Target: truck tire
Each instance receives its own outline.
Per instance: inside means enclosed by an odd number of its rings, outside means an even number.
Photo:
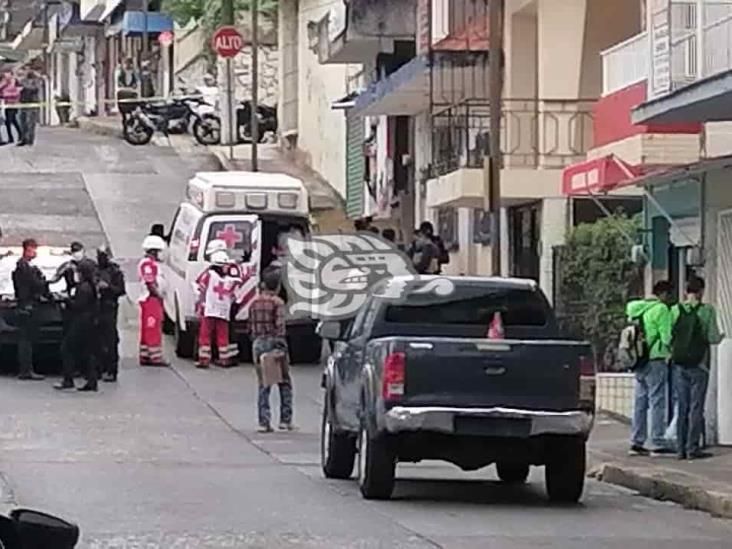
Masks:
[[[585,441],[581,439],[569,439],[556,442],[551,445],[545,470],[545,479],[548,496],[550,501],[560,503],[577,503],[582,495],[586,470],[586,456]]]
[[[523,463],[499,462],[496,463],[497,475],[502,482],[510,484],[521,484],[527,481],[529,473],[529,465]]]
[[[326,396],[325,402],[323,407],[321,425],[321,465],[325,477],[332,479],[349,479],[353,473],[356,453],[356,437],[349,433],[340,433],[335,431],[332,426],[330,406],[330,398]]]
[[[358,457],[359,471],[358,477],[361,494],[366,499],[386,500],[391,497],[395,483],[396,456],[388,438],[384,436],[373,436],[368,433],[365,424],[361,427]]]
[[[182,331],[178,322],[175,322],[175,352],[177,357],[189,359],[194,357],[195,352],[196,340],[195,336],[196,332],[195,327],[188,323],[186,323],[186,330]]]

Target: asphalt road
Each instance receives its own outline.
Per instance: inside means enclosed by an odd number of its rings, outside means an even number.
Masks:
[[[361,499],[354,481],[328,481],[321,477],[318,463],[319,371],[317,366],[294,367],[297,433],[255,434],[255,381],[251,367],[197,371],[190,362],[176,361],[171,369],[144,369],[135,365],[135,331],[130,327],[123,331],[123,365],[118,385],[104,385],[98,394],[57,394],[51,387],[53,380],[30,383],[0,377],[0,504],[37,507],[78,522],[83,529],[83,548],[320,548],[423,547],[520,549],[525,548],[602,548],[727,549],[732,538],[732,523],[639,496],[619,488],[589,480],[582,505],[558,508],[547,504],[539,468],[526,486],[510,487],[499,485],[491,469],[469,475],[438,463],[400,466],[394,501],[370,503]],[[48,210],[33,210],[33,215],[74,217],[54,210],[52,197],[65,187],[53,184],[73,175],[85,183],[77,195],[88,219],[98,219],[99,226],[89,236],[105,229],[114,247],[132,259],[141,236],[155,217],[171,215],[192,165],[173,151],[153,148],[133,149],[114,139],[82,136],[68,129],[42,133],[34,158],[62,148],[68,157],[58,163],[44,161],[13,184],[27,185],[29,195],[48,185]],[[91,159],[91,151],[109,150],[119,159],[111,164]],[[65,228],[51,225],[46,238],[67,242]],[[26,154],[0,150],[0,192],[6,193],[3,155]],[[0,203],[0,212],[16,224],[23,216]],[[156,194],[141,196],[139,190],[155,186]]]

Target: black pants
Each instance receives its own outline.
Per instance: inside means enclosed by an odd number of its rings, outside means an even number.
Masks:
[[[98,371],[95,347],[98,343],[98,335],[93,319],[85,316],[70,316],[61,349],[63,365],[63,378],[65,383],[72,384],[77,369],[81,371],[89,385],[96,386],[98,379]]]
[[[21,377],[30,375],[33,371],[33,348],[36,342],[38,330],[37,321],[37,315],[34,308],[18,309],[17,323],[19,331],[18,346],[17,356],[19,365],[19,374]]]
[[[104,308],[100,311],[99,318],[98,333],[100,350],[99,355],[100,370],[104,373],[111,374],[117,377],[119,362],[119,355],[118,348],[120,339],[117,326],[118,316],[118,310],[116,306],[113,308]]]
[[[13,143],[14,141],[12,130],[14,127],[16,134],[17,138],[20,142],[21,138],[21,132],[17,117],[18,110],[14,108],[5,108],[5,123],[8,143]]]

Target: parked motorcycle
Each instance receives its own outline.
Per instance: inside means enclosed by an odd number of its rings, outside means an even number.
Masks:
[[[0,549],[73,549],[79,541],[80,531],[78,526],[51,515],[32,510],[18,509],[11,512],[9,517],[0,516]]]
[[[194,136],[198,142],[204,145],[214,145],[220,143],[222,127],[221,119],[218,115],[207,113],[194,123],[193,130]],[[250,115],[252,106],[250,101],[242,101],[236,111],[237,131],[236,139],[238,143],[247,143],[252,141],[251,119]],[[258,142],[262,142],[266,136],[276,133],[278,125],[276,108],[263,105],[259,105],[257,110],[258,114]]]
[[[141,103],[130,115],[125,123],[123,134],[125,140],[132,145],[144,145],[150,142],[155,131],[159,131],[166,136],[178,133],[185,133],[194,120],[198,117],[194,107],[202,102],[201,98],[175,98],[160,102],[148,103]]]

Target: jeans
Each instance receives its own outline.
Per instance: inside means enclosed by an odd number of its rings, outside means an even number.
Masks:
[[[677,423],[677,445],[679,454],[692,454],[700,450],[700,443],[704,427],[704,407],[709,376],[709,372],[703,364],[697,367],[686,367],[674,365],[674,377],[679,408],[679,413]]]
[[[635,388],[634,408],[632,424],[631,444],[641,446],[645,444],[648,433],[647,419],[649,407],[651,412],[651,425],[650,432],[652,449],[658,449],[666,447],[665,437],[667,409],[667,391],[668,369],[667,362],[660,360],[653,360],[635,372],[636,381]]]
[[[269,426],[271,422],[270,399],[271,387],[265,387],[262,383],[262,373],[260,363],[260,358],[262,354],[278,349],[287,352],[287,344],[284,338],[268,337],[261,337],[254,340],[252,346],[252,354],[258,380],[258,421],[260,426]],[[280,424],[291,424],[293,412],[293,397],[292,382],[289,370],[289,366],[285,366],[283,373],[283,381],[278,384],[280,396]]]
[[[6,108],[5,113],[5,124],[7,135],[7,139],[8,143],[13,143],[14,139],[12,130],[14,128],[17,135],[17,139],[21,141],[21,133],[17,118],[18,110],[14,108]]]
[[[36,127],[38,120],[39,113],[37,108],[22,108],[19,113],[21,134],[19,141],[22,143],[29,145],[33,145],[35,141],[35,137]]]

